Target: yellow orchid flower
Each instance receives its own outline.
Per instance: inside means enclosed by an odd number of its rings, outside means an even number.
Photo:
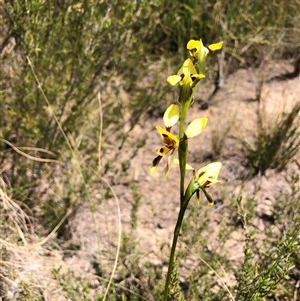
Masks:
[[[186,170],[192,170],[193,172],[195,181],[203,188],[207,188],[211,186],[216,183],[221,182],[217,179],[222,166],[222,162],[215,162],[207,165],[201,168],[195,174],[195,170],[190,164],[186,164]],[[173,159],[173,163],[177,165],[179,165],[179,160],[177,159]]]
[[[163,129],[160,125],[156,127],[157,131],[161,134],[161,138],[164,144],[156,153],[158,155],[153,161],[150,170],[151,175],[153,175],[158,165],[163,157],[171,151],[170,157],[168,160],[165,170],[164,179],[169,171],[170,162],[172,161],[172,156],[174,152],[179,146],[180,142],[178,137],[170,132],[172,126],[178,121],[179,117],[179,108],[175,105],[169,106],[164,115],[164,122],[167,129]],[[205,127],[207,123],[208,119],[206,118],[197,118],[190,123],[187,128],[185,132],[184,136],[182,140],[186,140],[190,138],[194,137],[200,134]],[[187,170],[194,170],[191,166],[187,164]],[[172,162],[176,164],[177,158]]]
[[[192,170],[193,172],[193,176],[186,190],[185,194],[185,198],[188,200],[190,199],[192,195],[196,194],[196,199],[199,204],[200,202],[200,190],[203,192],[210,206],[211,205],[212,206],[214,202],[213,199],[206,190],[206,188],[208,188],[218,182],[219,182],[217,179],[221,168],[222,166],[221,162],[215,162],[207,165],[201,168],[195,174],[195,170],[188,164],[186,164],[186,169],[188,170]],[[177,163],[174,159],[173,161],[174,163],[179,164],[179,160]]]
[[[161,138],[164,144],[156,153],[158,156],[154,158],[154,159],[150,168],[150,174],[153,175],[158,166],[159,163],[162,158],[163,157],[170,152],[170,157],[165,168],[164,177],[165,178],[169,170],[170,162],[172,160],[172,156],[175,150],[176,149],[177,149],[179,145],[179,141],[178,137],[172,134],[168,131],[159,126],[155,127],[160,134],[161,134]]]
[[[209,205],[211,206],[214,204],[214,200],[206,190],[206,189],[219,182],[217,179],[222,166],[222,162],[215,162],[207,165],[199,169],[194,177],[196,182],[199,184],[200,188],[203,192],[207,200]],[[197,200],[200,201],[200,197],[199,190],[196,192]]]
[[[184,63],[177,73],[177,75],[172,75],[167,78],[167,81],[170,85],[175,86],[176,84],[183,85],[188,84],[193,88],[200,80],[201,79],[205,77],[206,76],[202,74],[198,74],[193,63],[191,59],[186,59]]]
[[[165,129],[160,126],[156,126],[157,131],[160,133],[162,141],[164,145],[162,146],[156,151],[157,157],[155,157],[150,168],[151,175],[153,175],[157,168],[160,162],[163,157],[170,153],[167,164],[165,168],[164,178],[165,178],[169,170],[170,165],[174,152],[179,146],[180,142],[179,137],[171,133],[171,128],[178,122],[179,118],[179,109],[177,105],[171,104],[167,109],[164,114],[163,118]],[[182,139],[182,141],[192,138],[200,134],[207,124],[208,118],[197,118],[190,123],[187,128]],[[187,165],[187,169],[194,169],[189,165]]]
[[[170,132],[172,127],[176,124],[179,119],[179,109],[177,105],[171,104],[167,109],[164,114],[163,121],[164,121],[165,129],[160,126],[155,127],[160,134],[162,141],[164,144],[156,153],[158,156],[154,158],[150,170],[151,175],[153,175],[161,160],[165,155],[171,152],[170,157],[168,160],[165,170],[164,177],[165,178],[169,170],[170,162],[173,154],[176,148],[177,149],[179,145],[179,141],[178,137]]]
[[[189,50],[191,56],[197,58],[201,53],[201,57],[206,56],[209,52],[209,50],[214,51],[222,49],[223,43],[222,41],[217,43],[211,44],[210,44],[207,49],[203,44],[201,39],[199,40],[190,40],[187,45],[187,49]]]
[[[200,74],[204,73],[206,56],[209,54],[209,50],[214,51],[218,50],[222,48],[223,42],[220,42],[209,45],[207,49],[203,44],[201,39],[199,40],[190,40],[187,45],[187,49],[188,49],[191,56],[197,60],[199,71]]]

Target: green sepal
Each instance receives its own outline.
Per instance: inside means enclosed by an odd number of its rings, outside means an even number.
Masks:
[[[180,90],[179,102],[182,107],[183,108],[187,102],[191,102],[193,96],[193,92],[194,92],[192,87],[191,87],[189,83],[184,85],[183,84]]]
[[[186,189],[184,197],[184,204],[187,204],[193,195],[201,188],[198,182],[194,180],[194,178],[193,177],[189,184],[187,188]]]

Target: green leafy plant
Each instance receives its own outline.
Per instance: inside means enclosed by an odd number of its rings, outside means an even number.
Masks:
[[[237,276],[238,284],[236,288],[237,292],[236,298],[239,300],[261,300],[272,292],[284,279],[288,279],[291,271],[294,267],[294,264],[291,256],[299,247],[296,241],[296,238],[299,233],[295,232],[294,236],[283,240],[279,241],[277,246],[275,248],[268,251],[263,255],[261,253],[259,261],[255,260],[255,256],[257,256],[257,250],[253,247],[250,249],[248,244],[245,248],[245,261],[243,267]]]
[[[274,206],[274,227],[277,231],[270,229],[265,231],[265,238],[262,243],[257,237],[259,234],[254,229],[253,225],[254,213],[256,205],[253,199],[244,201],[241,197],[237,199],[238,211],[245,233],[244,260],[243,265],[234,270],[237,282],[235,289],[235,296],[236,300],[271,300],[279,296],[288,298],[292,298],[294,286],[289,284],[294,283],[295,274],[299,273],[299,237],[300,231],[299,224],[300,220],[299,211],[299,187],[294,185],[298,180],[300,176],[292,176],[286,180],[290,183],[291,191],[288,195],[277,196]]]

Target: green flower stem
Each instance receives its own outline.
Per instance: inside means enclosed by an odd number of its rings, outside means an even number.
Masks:
[[[186,171],[186,167],[188,148],[188,142],[186,141],[182,141],[179,146],[178,151],[179,160],[180,174],[180,207],[182,207],[184,194],[184,183]],[[180,139],[183,137],[184,133],[184,124],[186,116],[187,111],[187,107],[185,110],[186,105],[181,112],[180,120],[180,124],[179,135]]]
[[[193,100],[193,89],[188,85],[186,85],[181,88],[180,92],[179,103],[181,104],[180,125],[179,132],[179,136],[180,140],[183,138],[184,134],[184,128],[187,112]],[[188,150],[188,145],[187,141],[181,141],[181,142],[178,149],[179,163],[180,171],[180,205],[181,207],[183,203],[184,193],[184,182],[186,171],[186,166]]]
[[[192,196],[199,188],[200,187],[198,183],[192,180],[189,184],[183,197],[183,200],[182,205],[180,209],[177,221],[174,231],[172,245],[169,260],[168,270],[165,287],[164,293],[164,297],[163,301],[167,301],[168,299],[170,282],[173,269],[174,266],[175,254],[176,247],[182,224],[185,212],[187,208],[189,202]]]
[[[166,280],[164,293],[164,297],[163,301],[167,301],[169,293],[170,281],[174,266],[175,254],[176,247],[182,224],[184,215],[190,198],[186,199],[184,189],[185,185],[184,181],[186,172],[186,166],[188,150],[188,143],[186,139],[185,141],[181,141],[178,150],[179,161],[180,173],[180,209],[176,224],[174,230],[173,239],[169,258],[169,262],[167,276]],[[184,136],[184,128],[187,112],[193,100],[193,90],[188,86],[183,86],[180,91],[179,103],[181,104],[180,124],[179,131],[179,135],[180,141]]]
[[[177,244],[178,239],[180,232],[184,216],[188,204],[188,200],[184,202],[180,209],[178,217],[177,222],[174,229],[173,239],[171,249],[169,260],[168,270],[167,275],[165,286],[164,295],[163,301],[168,301],[169,290],[171,277],[173,271],[175,256],[175,252]]]

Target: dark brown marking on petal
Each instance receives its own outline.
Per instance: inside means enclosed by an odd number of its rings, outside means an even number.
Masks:
[[[162,157],[163,156],[158,156],[155,158],[154,159],[152,163],[152,167],[153,165],[154,167],[158,165]]]
[[[203,185],[202,187],[206,188],[210,187],[208,185],[212,182],[208,181],[206,181]]]
[[[205,174],[205,172],[201,172],[198,176],[198,178],[199,178]]]

